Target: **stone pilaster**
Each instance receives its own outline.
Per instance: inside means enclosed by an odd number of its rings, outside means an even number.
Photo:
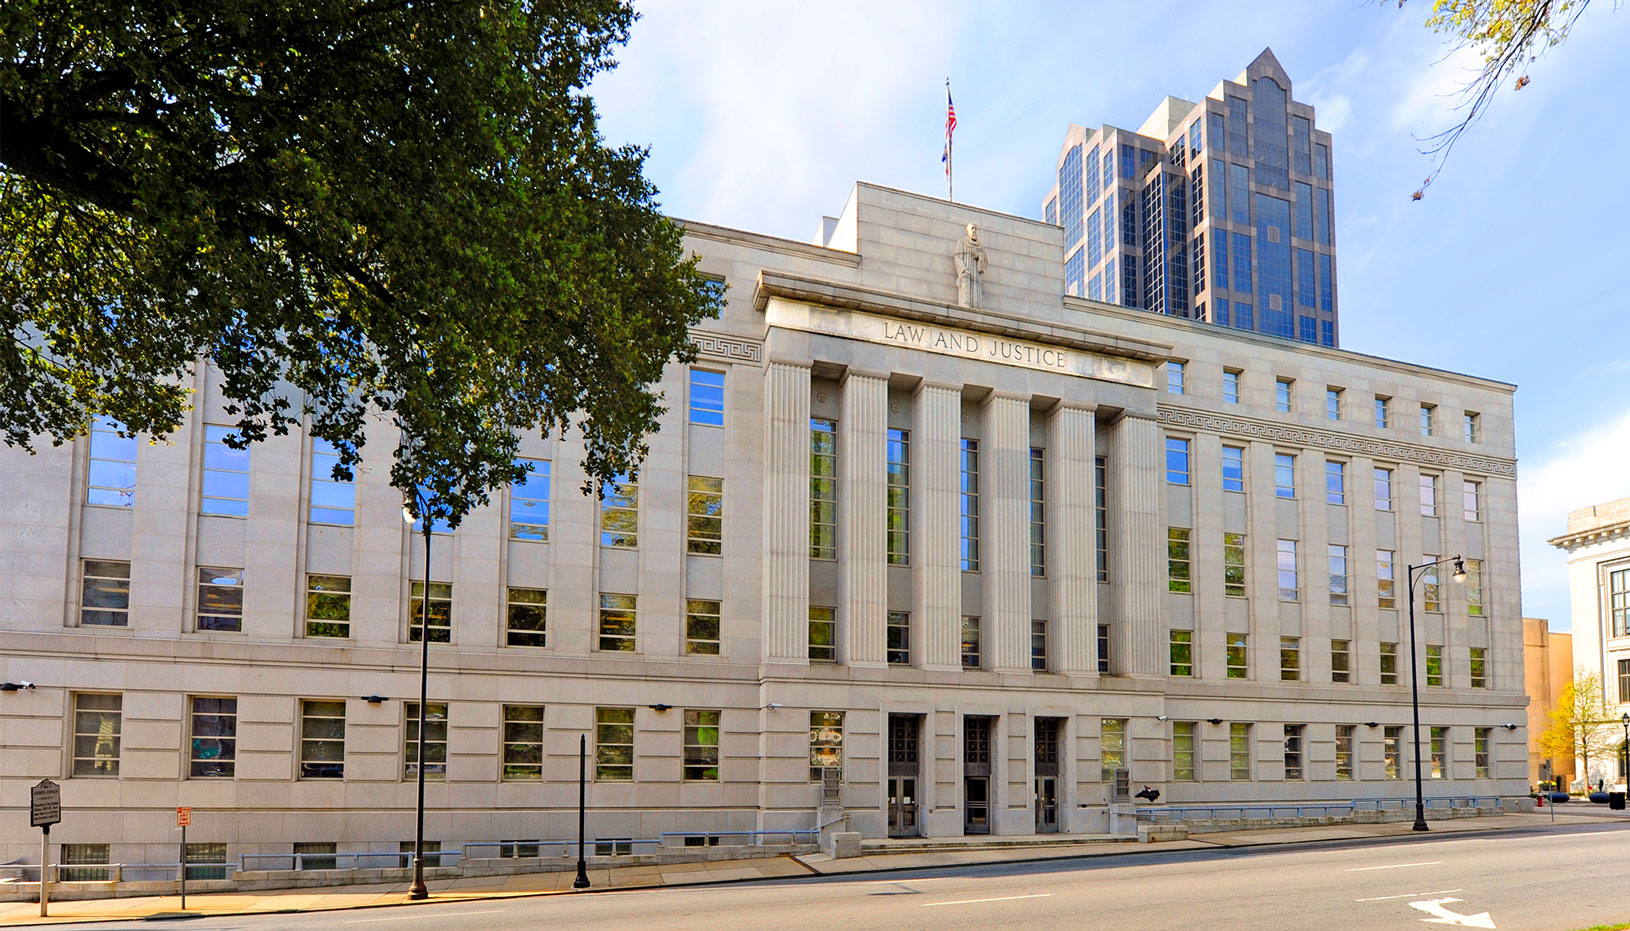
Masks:
[[[772,362],[767,367],[764,379],[765,432],[763,537],[765,550],[764,561],[763,613],[765,655],[767,662],[808,662],[808,569],[810,469],[810,369],[806,365]]]
[[[840,656],[851,666],[880,666],[885,664],[886,570],[886,439],[888,406],[887,379],[850,371],[842,384],[842,413],[839,422],[839,456]]]
[[[1031,607],[1028,544],[1029,508],[1028,494],[1029,408],[1028,399],[992,393],[983,407],[983,438],[980,444],[981,522],[981,560],[984,626],[989,632],[993,668],[999,671],[1028,671]]]
[[[1047,432],[1048,439],[1044,465],[1044,537],[1046,568],[1053,614],[1050,622],[1052,666],[1057,672],[1096,676],[1096,629],[1098,625],[1094,504],[1095,418],[1093,408],[1061,404],[1049,417]]]
[[[1109,505],[1111,512],[1112,586],[1116,614],[1111,621],[1111,671],[1118,675],[1150,676],[1162,673],[1160,663],[1165,627],[1162,599],[1165,582],[1165,530],[1162,507],[1164,446],[1161,429],[1151,416],[1128,413],[1117,422],[1112,432],[1113,444],[1109,464]]]
[[[961,394],[959,388],[923,383],[915,396],[912,425],[911,552],[914,612],[924,640],[924,666],[944,670],[960,669],[961,607],[961,582],[959,556],[959,519],[960,503],[959,470]]]

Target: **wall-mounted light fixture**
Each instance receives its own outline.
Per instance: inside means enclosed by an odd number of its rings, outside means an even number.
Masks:
[[[1519,725],[1515,723],[1507,723],[1500,725],[1509,731],[1515,731]]]
[[[19,682],[10,682],[0,683],[0,691],[9,691],[30,690],[35,689],[35,684],[26,680]]]
[[[653,710],[659,712],[664,712],[670,709],[673,706],[663,703],[659,703],[648,706]]]
[[[1366,722],[1365,726],[1369,728],[1375,728],[1379,726],[1379,722],[1372,721],[1370,722]]]
[[[1219,725],[1223,723],[1221,718],[1212,718],[1207,720],[1209,724],[1215,725]]]
[[[363,696],[360,699],[370,704],[380,704],[387,700],[384,696],[374,694]]]
[[[1169,716],[1165,715],[1158,715],[1155,719],[1159,722],[1164,723],[1170,720]]]
[[[783,707],[782,703],[776,702],[770,702],[760,708],[763,710],[778,711]]]

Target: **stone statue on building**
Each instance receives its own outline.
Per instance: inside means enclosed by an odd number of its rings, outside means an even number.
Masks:
[[[987,268],[987,254],[980,240],[977,224],[970,222],[966,226],[967,235],[961,239],[953,256],[957,278],[958,304],[965,307],[976,308],[981,306],[981,279]]]

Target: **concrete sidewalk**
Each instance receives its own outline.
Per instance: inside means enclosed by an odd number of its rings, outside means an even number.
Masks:
[[[1128,855],[1146,853],[1359,840],[1374,838],[1500,832],[1552,825],[1552,815],[1547,811],[1431,822],[1431,834],[1415,835],[1409,822],[1208,833],[1183,841],[1143,844],[1106,844],[947,849],[908,853],[872,852],[865,856],[835,860],[823,854],[590,870],[591,890],[644,888],[783,878]],[[189,895],[187,914],[216,916],[367,908],[408,904],[407,883]],[[37,903],[0,903],[0,926],[140,919],[181,911],[178,895],[52,902],[48,919],[39,918]],[[571,893],[573,871],[431,881],[429,903]],[[1618,812],[1558,808],[1557,825],[1630,821]]]

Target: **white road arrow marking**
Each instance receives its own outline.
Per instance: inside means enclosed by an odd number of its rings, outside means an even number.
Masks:
[[[1496,927],[1487,911],[1474,915],[1462,915],[1444,908],[1445,903],[1463,901],[1457,898],[1449,897],[1409,903],[1411,907],[1436,917],[1421,919],[1425,922],[1479,928],[1492,929]]]

